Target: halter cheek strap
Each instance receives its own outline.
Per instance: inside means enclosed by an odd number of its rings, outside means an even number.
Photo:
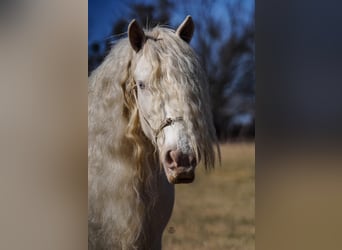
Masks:
[[[158,128],[159,129],[153,129],[151,125],[149,123],[147,119],[143,116],[144,119],[147,124],[151,129],[154,133],[155,142],[157,142],[158,137],[160,133],[165,127],[173,125],[176,122],[185,120],[181,117],[171,118],[169,117],[167,118],[163,121],[162,122]]]
[[[162,130],[166,127],[171,125],[178,121],[183,121],[183,118],[181,117],[178,117],[174,118],[166,118],[161,124],[155,134],[155,140],[157,141],[158,136]]]
[[[157,142],[158,137],[161,131],[166,127],[172,125],[176,122],[182,121],[184,120],[183,117],[179,117],[171,118],[169,117],[162,121],[158,129],[154,129],[150,124],[146,118],[146,117],[142,115],[146,123],[154,133],[155,142]],[[138,104],[137,98],[135,93],[134,96],[134,97],[137,104]]]

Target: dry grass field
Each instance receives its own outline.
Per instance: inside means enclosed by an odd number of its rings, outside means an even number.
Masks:
[[[163,242],[163,250],[218,250],[222,249],[235,250],[255,250],[255,221],[254,217],[255,213],[255,150],[254,143],[235,143],[221,145],[222,162],[221,166],[217,166],[213,171],[206,173],[201,165],[197,170],[194,183],[187,185],[176,185],[176,199],[172,217],[164,233]]]

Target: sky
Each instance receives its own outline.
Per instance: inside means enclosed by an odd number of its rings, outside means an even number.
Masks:
[[[113,24],[119,19],[126,16],[129,11],[129,7],[131,3],[148,3],[155,2],[152,0],[88,0],[88,41],[90,45],[93,41],[103,42],[109,38],[112,30]],[[229,22],[225,6],[229,3],[239,2],[244,10],[244,14],[241,18],[241,22],[246,22],[253,18],[251,14],[254,9],[254,0],[213,0],[209,2],[212,6],[210,15],[211,15],[222,23]],[[184,4],[184,0],[175,0],[175,10],[171,16],[171,23],[175,25],[181,23],[184,18],[187,14],[191,14],[194,19],[198,18],[198,7],[200,7],[201,1],[189,0]],[[221,27],[225,30],[224,35],[229,36],[229,27]],[[181,1],[183,4],[176,4]]]

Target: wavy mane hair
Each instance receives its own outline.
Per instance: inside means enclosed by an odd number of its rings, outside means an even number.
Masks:
[[[158,26],[150,30],[145,30],[146,40],[141,53],[135,53],[130,44],[128,38],[120,40],[112,49],[104,61],[89,77],[88,114],[89,144],[88,148],[89,166],[88,172],[89,184],[89,249],[146,249],[150,240],[149,232],[150,216],[148,212],[154,207],[158,196],[158,185],[157,176],[161,174],[162,170],[158,155],[157,144],[146,137],[142,130],[137,102],[137,88],[133,73],[137,66],[137,61],[142,55],[152,63],[153,72],[148,79],[154,94],[153,99],[153,115],[158,116],[162,120],[166,115],[159,110],[168,95],[167,85],[172,87],[179,97],[175,109],[182,114],[192,148],[196,150],[196,157],[203,160],[205,168],[213,168],[215,163],[215,152],[212,145],[216,142],[215,131],[213,125],[206,77],[195,54],[188,44],[179,38],[174,30]]]

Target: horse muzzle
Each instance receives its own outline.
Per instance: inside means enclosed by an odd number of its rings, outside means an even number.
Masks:
[[[195,174],[195,170],[197,162],[195,155],[191,153],[186,155],[179,150],[169,150],[165,155],[163,162],[164,169],[168,180],[171,184],[188,183],[194,182]]]

